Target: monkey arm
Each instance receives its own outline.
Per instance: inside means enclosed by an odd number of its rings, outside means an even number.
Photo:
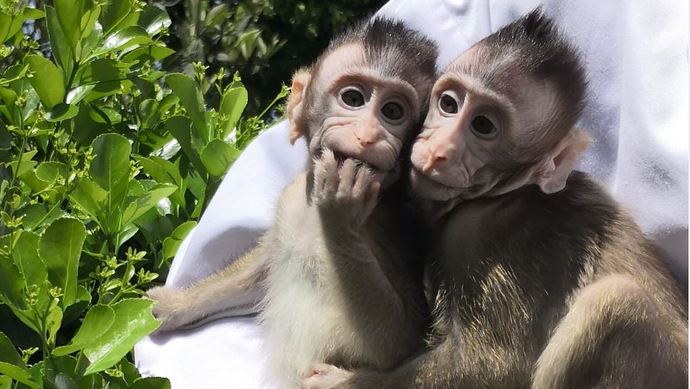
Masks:
[[[324,254],[331,262],[335,271],[335,278],[339,288],[347,298],[345,302],[356,316],[369,320],[395,321],[404,319],[406,305],[394,287],[389,276],[382,268],[382,261],[387,263],[390,259],[377,257],[370,244],[377,242],[377,237],[370,237],[366,227],[376,212],[377,199],[380,182],[376,181],[376,175],[372,170],[352,159],[347,159],[340,168],[332,152],[325,151],[320,160],[315,163],[313,203],[318,209],[326,249]],[[390,255],[390,250],[383,249],[380,256]]]
[[[157,319],[162,322],[160,330],[171,330],[183,327],[193,327],[216,318],[238,316],[249,314],[256,312],[256,306],[265,293],[260,281],[264,278],[267,264],[267,257],[265,247],[261,244],[250,252],[230,264],[218,272],[182,290],[165,287],[153,288],[147,292],[147,296],[156,301],[153,312]]]

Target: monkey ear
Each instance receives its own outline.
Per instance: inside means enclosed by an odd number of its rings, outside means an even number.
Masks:
[[[549,153],[541,168],[537,172],[536,183],[544,193],[548,194],[557,192],[565,188],[567,179],[570,174],[575,168],[578,162],[579,157],[589,145],[592,141],[592,138],[582,130],[575,128]]]
[[[299,137],[307,135],[307,130],[304,125],[303,115],[304,95],[306,89],[310,81],[311,75],[309,71],[304,69],[300,69],[293,75],[291,91],[286,107],[288,120],[290,127],[290,131],[289,140],[292,145]]]

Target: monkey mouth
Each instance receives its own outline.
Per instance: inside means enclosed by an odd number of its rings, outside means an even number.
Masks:
[[[373,162],[363,160],[360,156],[353,155],[339,150],[332,150],[332,151],[337,162],[339,167],[341,167],[345,160],[350,159],[354,160],[361,164],[366,165],[377,173],[386,173],[393,169],[386,169],[379,165]]]

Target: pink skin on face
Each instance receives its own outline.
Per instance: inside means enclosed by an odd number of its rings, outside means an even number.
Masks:
[[[412,188],[417,195],[430,200],[444,201],[456,198],[467,199],[477,197],[491,190],[497,181],[498,173],[492,171],[491,162],[512,145],[519,144],[518,140],[543,123],[546,112],[553,112],[554,94],[549,86],[526,77],[512,81],[519,85],[518,92],[508,96],[487,88],[475,78],[462,72],[465,62],[477,60],[471,56],[475,50],[471,50],[453,63],[445,74],[441,76],[434,86],[428,114],[423,126],[423,130],[413,145],[411,153],[412,170],[410,174]],[[484,134],[478,131],[475,120],[480,116],[485,120],[489,120],[495,128],[495,133]],[[457,106],[448,105],[448,101],[454,101]]]

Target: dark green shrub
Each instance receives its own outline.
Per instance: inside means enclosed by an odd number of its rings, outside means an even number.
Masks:
[[[228,77],[222,69],[208,81],[206,66],[194,64],[190,76],[165,71],[160,64],[175,52],[162,43],[171,22],[165,9],[133,0],[56,0],[41,10],[28,8],[20,1],[0,1],[0,200],[0,387],[168,388],[167,379],[141,378],[127,356],[135,343],[158,326],[151,313],[151,301],[141,298],[142,288],[165,271],[182,238],[193,227],[223,175],[247,142],[264,127],[261,118],[242,118],[249,95],[238,77]],[[22,33],[22,25],[32,27],[49,35],[44,45]],[[208,107],[205,103],[205,90],[216,94],[218,103]]]

